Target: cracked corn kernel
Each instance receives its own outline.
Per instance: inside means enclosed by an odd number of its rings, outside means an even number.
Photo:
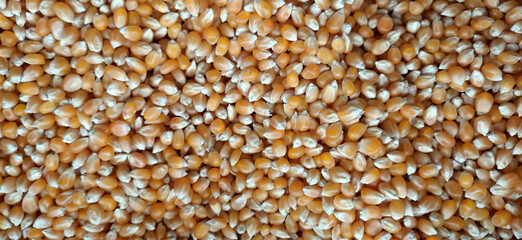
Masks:
[[[61,239],[72,238],[99,239],[415,239],[522,239],[520,212],[522,164],[522,61],[522,5],[517,1],[476,0],[472,1],[402,1],[374,0],[291,2],[269,0],[99,1],[0,1],[0,164],[0,239]]]

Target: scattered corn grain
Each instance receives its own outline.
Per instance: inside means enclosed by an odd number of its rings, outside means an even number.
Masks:
[[[265,0],[106,1],[0,0],[0,200],[0,239],[368,239],[522,239],[521,201],[522,157],[522,4],[513,0],[413,0],[409,1],[369,0],[345,0],[287,1]]]

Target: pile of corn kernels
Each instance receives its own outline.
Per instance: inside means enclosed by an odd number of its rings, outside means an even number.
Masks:
[[[517,0],[103,0],[0,0],[0,239],[263,239],[429,239],[521,239],[522,233],[522,2]]]

